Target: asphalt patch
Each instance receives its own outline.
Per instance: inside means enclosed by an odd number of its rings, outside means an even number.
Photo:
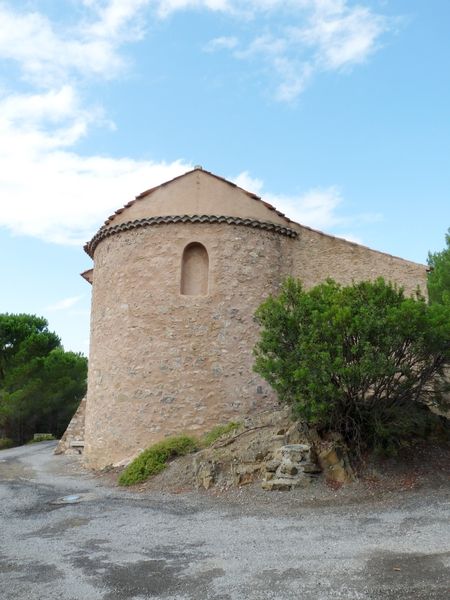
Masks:
[[[191,545],[191,549],[196,552],[185,552],[166,547],[162,547],[152,550],[150,558],[118,564],[111,563],[108,557],[105,553],[94,556],[79,552],[72,560],[74,567],[81,569],[85,574],[90,577],[93,584],[102,589],[107,589],[103,600],[129,600],[140,597],[165,599],[181,593],[184,598],[195,600],[202,598],[207,598],[211,600],[229,600],[229,595],[215,595],[211,585],[216,578],[222,577],[225,573],[223,569],[216,568],[204,570],[198,573],[189,569],[191,565],[204,559],[204,555],[195,545]],[[150,554],[147,550],[146,555]]]
[[[433,554],[377,552],[373,554],[366,564],[366,575],[374,600],[412,600],[448,600],[450,596],[450,569],[445,563],[449,564],[450,552]]]
[[[27,562],[21,561],[15,561],[8,557],[0,556],[0,574],[6,574],[11,578],[32,583],[50,583],[58,579],[62,579],[64,576],[55,565],[36,561]]]
[[[197,575],[183,576],[179,566],[164,560],[142,560],[135,563],[111,566],[103,576],[103,583],[111,590],[104,596],[104,600],[129,600],[140,596],[149,597],[166,598],[167,596],[182,593],[186,597],[196,600],[207,597],[212,599],[210,586],[213,580],[224,575],[224,571],[220,569],[210,569]]]
[[[35,537],[40,538],[58,538],[70,530],[78,528],[88,524],[93,519],[82,517],[72,517],[70,518],[64,519],[55,524],[42,527],[28,534],[22,538],[31,538]]]

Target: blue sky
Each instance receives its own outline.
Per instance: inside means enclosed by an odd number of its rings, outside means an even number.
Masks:
[[[427,252],[442,249],[450,221],[450,2],[439,0],[167,0],[0,0],[0,176],[1,312],[28,312],[46,316],[52,329],[60,335],[66,349],[88,352],[90,287],[78,274],[91,265],[82,247],[110,213],[144,190],[199,165],[261,195],[299,222],[417,262],[426,262]]]

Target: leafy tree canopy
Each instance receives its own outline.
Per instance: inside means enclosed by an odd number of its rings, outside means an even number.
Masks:
[[[44,318],[25,314],[0,314],[0,434],[12,439],[17,443],[24,443],[36,432],[51,433],[58,437],[62,434],[85,392],[86,386],[87,361],[84,356],[71,352],[65,352],[57,335],[49,331],[47,322]]]
[[[450,303],[450,227],[445,237],[447,246],[446,248],[439,252],[429,253],[428,258],[428,264],[431,268],[428,278],[428,291],[430,303]]]
[[[319,428],[341,432],[347,442],[356,447],[385,448],[418,431],[423,424],[424,415],[423,402],[431,396],[436,397],[434,379],[450,361],[450,306],[428,305],[422,297],[409,298],[399,289],[381,279],[374,282],[363,282],[344,287],[331,280],[305,291],[300,282],[290,278],[285,283],[278,297],[270,297],[257,310],[256,317],[261,326],[261,335],[255,349],[255,370],[264,377],[278,394],[280,400],[291,405],[296,413]]]

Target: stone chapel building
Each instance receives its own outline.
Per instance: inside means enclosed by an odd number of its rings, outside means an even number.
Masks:
[[[95,264],[92,268],[81,275],[92,284],[91,336],[87,395],[60,445],[60,449],[83,444],[86,463],[93,468],[100,468],[133,457],[141,450],[169,435],[185,432],[199,434],[217,425],[275,405],[277,398],[266,382],[254,373],[252,350],[258,336],[258,327],[253,318],[256,307],[270,294],[276,294],[285,276],[294,275],[308,288],[330,277],[343,284],[382,276],[403,286],[408,294],[420,287],[426,291],[426,267],[317,231],[294,222],[257,196],[220,177],[198,168],[141,194],[110,217],[84,248]]]

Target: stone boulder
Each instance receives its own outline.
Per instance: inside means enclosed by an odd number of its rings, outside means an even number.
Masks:
[[[262,488],[270,491],[279,490],[290,490],[294,488],[309,485],[313,479],[317,477],[321,470],[316,461],[315,452],[310,444],[302,443],[304,444],[289,444],[280,447],[275,454],[275,458],[265,463],[265,476],[262,484]]]
[[[246,420],[241,429],[225,438],[221,438],[210,448],[201,451],[193,456],[192,465],[196,487],[208,489],[214,486],[225,488],[244,485],[262,480],[264,489],[289,489],[303,485],[308,485],[320,472],[314,449],[308,439],[308,432],[300,421],[293,424],[287,409],[263,413]]]
[[[321,441],[317,447],[318,453],[317,457],[319,465],[323,471],[326,480],[340,484],[348,483],[354,481],[356,477],[355,473],[350,463],[347,448],[342,438],[339,434],[332,434],[326,439]]]

